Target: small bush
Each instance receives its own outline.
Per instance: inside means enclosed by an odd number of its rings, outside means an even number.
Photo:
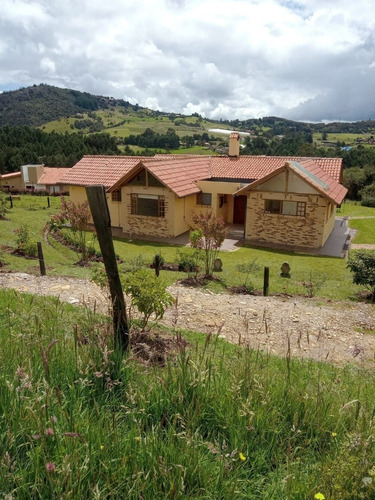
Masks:
[[[37,252],[36,242],[32,241],[30,237],[28,226],[25,225],[13,230],[16,235],[16,240],[17,250],[24,252],[28,256],[32,257],[36,256]]]
[[[361,200],[361,204],[362,206],[371,207],[375,208],[375,198],[371,197],[366,197]]]
[[[132,273],[127,273],[123,276],[122,281],[124,292],[131,296],[132,306],[136,307],[142,316],[141,321],[141,327],[143,332],[147,327],[151,317],[153,314],[156,322],[163,317],[164,313],[168,306],[172,305],[173,301],[173,297],[166,291],[166,285],[164,281],[151,274],[144,269]]]

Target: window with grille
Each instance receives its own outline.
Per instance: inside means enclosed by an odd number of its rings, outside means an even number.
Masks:
[[[150,216],[155,217],[165,217],[165,197],[156,195],[136,194],[132,193],[131,196],[131,214],[134,215]]]
[[[299,216],[304,217],[306,214],[306,203],[304,202],[287,201],[277,200],[265,200],[265,213],[286,215]]]
[[[122,201],[121,194],[121,190],[119,189],[120,190],[116,190],[111,193],[112,197],[112,201],[116,202],[120,202]]]

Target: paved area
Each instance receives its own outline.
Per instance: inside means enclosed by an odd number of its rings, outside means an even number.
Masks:
[[[319,256],[320,255],[345,258],[347,256],[351,239],[354,237],[356,231],[348,227],[348,217],[337,217],[335,221],[335,225],[333,230],[331,234],[324,245],[318,252]]]
[[[295,251],[320,255],[343,258],[347,257],[350,241],[355,234],[355,230],[348,228],[348,217],[337,217],[335,221],[335,225],[331,234],[322,248],[316,251],[306,248],[296,248]],[[221,250],[231,252],[238,250],[245,243],[244,236],[244,230],[243,225],[234,224],[229,226],[228,237],[224,241]],[[189,232],[186,232],[174,238],[162,239],[147,237],[147,241],[157,241],[172,245],[183,246],[189,245]],[[267,248],[281,249],[279,245],[274,245],[268,244]],[[290,247],[285,247],[284,250],[290,250]]]

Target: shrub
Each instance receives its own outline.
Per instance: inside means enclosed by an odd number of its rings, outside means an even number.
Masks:
[[[205,274],[208,276],[212,276],[213,272],[213,264],[218,255],[219,250],[226,237],[227,232],[223,218],[214,214],[212,210],[207,212],[193,213],[192,216],[192,230],[189,236],[190,242],[193,247],[194,248],[203,250],[205,255]]]
[[[347,266],[353,274],[353,283],[364,286],[371,292],[371,296],[372,302],[375,302],[375,252],[357,251],[354,256],[349,258],[346,268]]]
[[[6,202],[6,198],[0,192],[0,219],[4,219],[7,212]]]
[[[173,304],[173,298],[166,290],[166,285],[164,281],[143,269],[133,273],[127,273],[123,276],[122,281],[124,292],[130,296],[132,305],[138,309],[142,316],[141,321],[141,327],[143,332],[147,328],[150,318],[154,314],[155,322],[162,318],[167,307]]]
[[[197,273],[199,269],[199,264],[202,259],[202,256],[199,249],[189,248],[185,248],[177,250],[176,263],[177,261],[179,271],[182,271],[190,273],[195,272]]]
[[[317,275],[319,274],[314,275],[310,271],[309,280],[302,282],[302,285],[308,296],[310,298],[314,297],[324,284],[327,278],[325,275]]]
[[[366,197],[361,200],[361,204],[362,206],[371,207],[375,208],[375,197]]]
[[[13,231],[16,235],[16,241],[17,249],[23,252],[28,256],[34,257],[37,253],[37,248],[35,242],[31,240],[28,226],[24,225],[17,228]]]

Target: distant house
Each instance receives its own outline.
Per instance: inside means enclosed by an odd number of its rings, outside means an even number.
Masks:
[[[7,174],[0,176],[0,188],[9,191],[22,191],[24,190],[32,192],[37,191],[46,191],[51,194],[56,194],[69,191],[69,187],[60,183],[60,179],[71,169],[67,168],[56,168],[46,167],[43,165],[22,165],[19,172]]]
[[[320,248],[333,230],[336,205],[341,204],[347,191],[340,183],[342,176],[342,158],[269,157],[263,156],[239,156],[239,135],[233,132],[230,137],[229,156],[159,155],[151,158],[104,156],[85,156],[59,181],[70,186],[71,199],[76,202],[86,200],[85,186],[102,183],[106,189],[113,230],[119,237],[172,238],[188,230],[192,212],[211,209],[229,224],[236,224],[243,228],[244,239],[255,244],[312,248]]]

